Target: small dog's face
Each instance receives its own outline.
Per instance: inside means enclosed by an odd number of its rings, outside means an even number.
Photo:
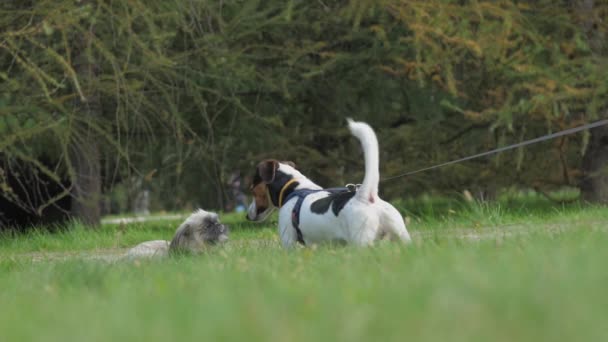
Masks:
[[[205,219],[201,234],[204,241],[209,244],[215,244],[222,243],[228,240],[228,234],[227,236],[229,230],[227,226],[219,222],[218,214],[214,214],[209,216]]]
[[[222,243],[228,240],[229,228],[225,225],[220,223],[217,214],[209,212],[199,209],[187,218],[178,228],[174,237],[170,244],[169,250],[172,252],[180,251],[181,252],[199,252],[203,250],[206,245],[213,245]]]

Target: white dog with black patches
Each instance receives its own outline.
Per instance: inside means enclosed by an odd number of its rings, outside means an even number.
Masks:
[[[361,141],[365,163],[365,174],[363,182],[357,191],[323,189],[300,173],[292,162],[280,162],[276,160],[266,160],[258,164],[251,188],[254,195],[254,200],[248,209],[247,218],[252,221],[261,221],[268,217],[275,207],[279,207],[279,234],[284,247],[289,247],[297,243],[304,245],[315,244],[324,242],[343,243],[365,246],[371,245],[377,240],[387,237],[407,243],[411,241],[402,216],[392,205],[378,197],[379,171],[379,154],[377,138],[372,128],[365,123],[348,120],[348,125],[352,134]]]

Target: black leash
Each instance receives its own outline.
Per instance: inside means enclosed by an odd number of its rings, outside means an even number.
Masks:
[[[536,138],[511,145],[499,148],[481,153],[451,161],[436,165],[408,172],[383,179],[379,182],[383,182],[407,176],[426,171],[469,160],[502,152],[524,146],[544,141],[590,129],[602,126],[608,124],[608,119],[602,120],[592,123],[568,129]]]

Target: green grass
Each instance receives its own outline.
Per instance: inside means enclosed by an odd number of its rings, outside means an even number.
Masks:
[[[599,341],[608,339],[608,297],[606,293],[608,249],[608,210],[600,207],[538,205],[463,205],[447,208],[441,204],[426,203],[427,209],[433,206],[434,216],[413,215],[409,227],[415,242],[409,248],[385,242],[368,249],[326,246],[288,251],[280,249],[272,223],[258,226],[243,222],[240,216],[224,215],[222,219],[232,225],[231,243],[200,256],[176,257],[154,260],[97,261],[82,257],[32,259],[32,254],[57,253],[125,248],[145,240],[170,237],[179,221],[107,226],[92,232],[77,225],[56,235],[40,231],[18,236],[0,238],[0,329],[3,341],[94,341],[139,340],[153,341],[204,340],[302,341],[306,340],[415,341]],[[465,238],[467,234],[480,235],[482,239]]]

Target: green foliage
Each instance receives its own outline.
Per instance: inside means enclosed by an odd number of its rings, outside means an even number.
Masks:
[[[154,208],[222,207],[226,197],[223,190],[229,174],[235,169],[248,173],[259,159],[269,157],[294,160],[305,173],[327,187],[360,180],[362,173],[360,150],[345,130],[344,117],[368,120],[377,130],[382,150],[382,174],[387,176],[598,119],[606,109],[608,85],[602,71],[606,66],[605,22],[606,5],[598,2],[591,17],[564,3],[512,1],[344,1],[322,2],[276,1],[219,2],[170,0],[130,1],[93,0],[80,2],[43,0],[34,2],[4,2],[0,8],[0,81],[0,155],[4,171],[26,166],[44,173],[56,181],[75,178],[70,147],[83,143],[92,131],[102,147],[103,190],[109,198],[116,182],[128,199],[143,186],[152,189]],[[507,185],[536,186],[576,184],[577,171],[588,137],[569,138],[485,161],[467,163],[385,186],[387,197],[401,197],[431,189],[498,188]],[[0,195],[10,198],[5,181]],[[98,115],[85,115],[86,108],[93,108]],[[588,23],[596,24],[591,31],[584,29]]]
[[[468,119],[495,122],[494,127],[510,126],[518,119],[531,121],[540,119],[573,121],[587,113],[592,118],[597,116],[597,109],[588,105],[595,101],[606,102],[606,92],[601,91],[607,84],[599,71],[604,62],[593,52],[585,33],[577,26],[578,14],[566,5],[556,6],[554,2],[544,1],[534,3],[477,1],[465,4],[453,1],[410,1],[398,3],[390,3],[391,13],[408,28],[411,34],[401,38],[402,42],[413,48],[411,60],[407,59],[398,60],[402,68],[395,71],[421,81],[431,80],[446,91],[465,100],[467,109],[461,111]]]
[[[608,28],[605,24],[606,3],[598,1],[589,13],[584,12],[582,2],[574,1],[557,4],[553,1],[517,2],[469,1],[384,1],[392,16],[402,25],[396,33],[393,25],[385,27],[386,35],[398,35],[394,40],[398,47],[391,50],[391,61],[383,67],[390,74],[416,81],[422,89],[439,89],[430,103],[440,103],[442,108],[433,111],[434,121],[425,121],[426,129],[417,127],[422,135],[410,135],[410,141],[422,137],[431,137],[430,152],[413,159],[425,161],[421,166],[447,161],[578,125],[604,117],[608,108],[607,83],[603,71],[607,60],[605,36]],[[566,184],[577,186],[579,181],[581,152],[585,152],[589,136],[585,133],[579,136],[566,137],[551,144],[545,143],[482,161],[471,162],[418,176],[411,181],[433,189],[494,188],[515,185],[539,187],[552,187]],[[582,29],[586,26],[594,26],[591,30]]]

